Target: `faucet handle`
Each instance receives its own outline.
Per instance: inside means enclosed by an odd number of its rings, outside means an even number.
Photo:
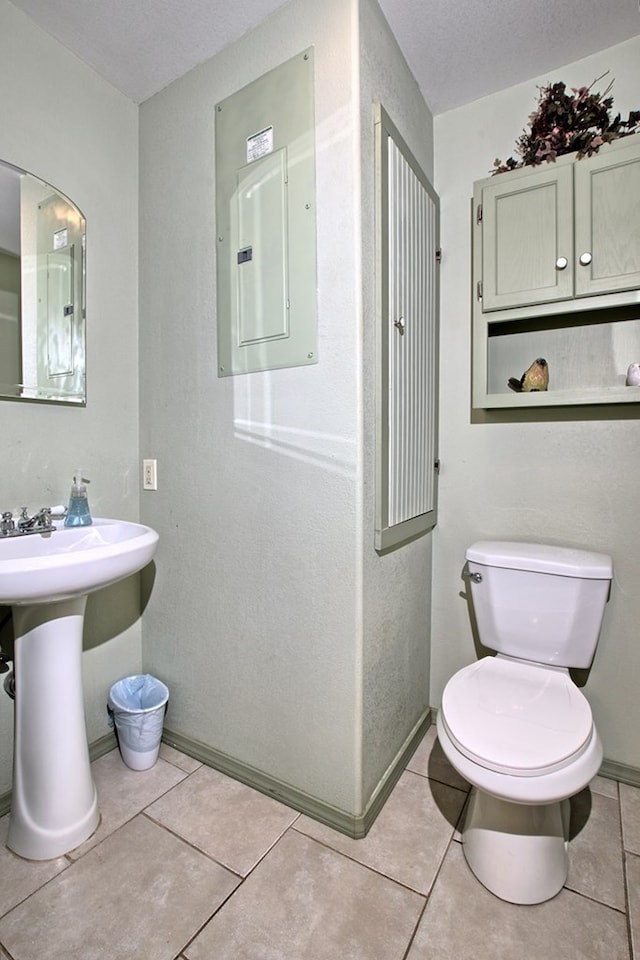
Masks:
[[[37,515],[37,524],[39,528],[46,530],[52,529],[52,512],[50,506],[43,506]]]
[[[7,535],[15,530],[15,523],[13,519],[11,511],[6,511],[2,513],[0,525],[0,533],[3,535]]]

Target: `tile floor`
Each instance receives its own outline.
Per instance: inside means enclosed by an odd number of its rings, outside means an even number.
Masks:
[[[468,789],[446,762],[431,727],[366,839],[353,841],[163,745],[159,762],[143,774],[125,768],[116,749],[92,765],[102,812],[101,826],[87,842],[64,858],[39,864],[20,860],[4,847],[8,817],[0,819],[0,958],[6,960],[315,960],[498,960],[515,957],[533,960],[640,960],[640,790],[600,778],[573,801],[569,877],[565,888],[551,901],[531,908],[506,904],[489,893],[469,874],[456,831]]]

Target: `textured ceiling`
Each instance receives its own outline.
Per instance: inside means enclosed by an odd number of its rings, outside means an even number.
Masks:
[[[639,0],[380,0],[381,6],[428,104],[435,115],[531,78],[640,34]],[[183,74],[227,46],[283,4],[280,0],[73,0],[11,0],[17,6],[132,100],[142,102]]]

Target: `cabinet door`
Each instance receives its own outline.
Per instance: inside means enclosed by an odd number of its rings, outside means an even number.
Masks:
[[[378,352],[376,458],[377,463],[375,548],[380,552],[396,546],[432,529],[437,521],[438,329],[438,272],[439,200],[420,166],[381,105],[376,104],[376,195],[378,280],[377,301],[377,342]]]
[[[605,146],[594,158],[575,162],[575,207],[576,255],[575,280],[576,296],[587,296],[640,287],[640,136],[637,143],[629,143],[628,147],[611,151]]]
[[[537,169],[530,176],[508,177],[502,180],[500,174],[482,189],[482,311],[499,310],[573,298],[573,245],[572,196],[573,186],[572,165],[564,165],[545,170]]]

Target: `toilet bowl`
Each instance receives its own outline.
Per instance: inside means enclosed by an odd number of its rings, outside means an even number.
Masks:
[[[498,652],[459,670],[446,685],[437,719],[437,732],[442,749],[455,769],[473,785],[462,830],[464,856],[476,877],[498,897],[517,904],[541,903],[557,894],[567,880],[568,860],[569,798],[584,788],[598,771],[602,760],[602,747],[587,699],[571,680],[568,667],[589,667],[595,653],[612,574],[611,558],[601,554],[545,545],[482,541],[469,548],[467,555],[472,602],[482,644]]]

